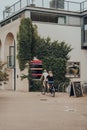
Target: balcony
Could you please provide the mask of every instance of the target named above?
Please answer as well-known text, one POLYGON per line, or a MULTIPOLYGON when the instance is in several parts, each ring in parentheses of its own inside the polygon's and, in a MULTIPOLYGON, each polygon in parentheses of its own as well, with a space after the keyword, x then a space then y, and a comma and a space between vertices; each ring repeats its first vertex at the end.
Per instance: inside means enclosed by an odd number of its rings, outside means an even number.
POLYGON ((7 18, 12 15, 25 8, 26 7, 39 7, 43 8, 56 9, 64 10, 69 11, 78 12, 82 12, 86 10, 87 10, 87 0, 86 0, 82 2, 77 2, 62 0, 21 0, 15 3, 11 6, 10 7, 6 7, 4 11, 3 12, 3 19, 7 18))

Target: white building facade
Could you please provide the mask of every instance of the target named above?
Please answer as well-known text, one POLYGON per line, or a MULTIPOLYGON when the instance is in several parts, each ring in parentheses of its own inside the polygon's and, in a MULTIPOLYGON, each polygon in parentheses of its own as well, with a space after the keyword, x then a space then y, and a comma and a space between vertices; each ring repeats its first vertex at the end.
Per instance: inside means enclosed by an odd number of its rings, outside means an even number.
MULTIPOLYGON (((48 3, 43 2, 43 0, 40 4, 41 0, 39 0, 39 6, 41 7, 38 7, 38 2, 34 3, 29 3, 29 1, 27 0, 27 3, 22 3, 23 0, 15 4, 8 9, 12 11, 6 11, 8 10, 3 11, 3 19, 0 23, 0 60, 3 61, 7 62, 7 58, 12 60, 15 62, 12 62, 10 67, 8 68, 9 74, 9 80, 8 84, 4 85, 5 90, 6 89, 19 90, 24 91, 28 91, 29 89, 28 83, 27 79, 26 79, 22 81, 21 80, 20 76, 25 72, 20 72, 17 59, 17 34, 19 30, 20 21, 22 18, 26 18, 28 17, 32 19, 34 25, 35 24, 36 24, 38 28, 38 32, 40 36, 46 38, 46 37, 50 37, 52 41, 57 40, 60 42, 64 41, 65 42, 69 44, 74 49, 69 53, 70 57, 69 65, 68 67, 73 65, 78 65, 79 67, 79 72, 75 74, 71 73, 67 73, 67 76, 71 78, 74 81, 80 81, 83 85, 83 83, 87 82, 87 67, 86 69, 87 61, 87 11, 86 9, 87 1, 80 3, 79 2, 73 3, 72 2, 68 3, 65 1, 64 5, 64 9, 62 8, 55 8, 56 6, 53 8, 50 7, 50 0, 48 0, 48 3), (16 10, 16 4, 20 5, 18 10, 16 10), (72 5, 75 4, 73 11, 72 9, 72 5), (21 6, 23 5, 24 7, 21 6)), ((27 74, 27 70, 25 70, 26 71, 27 74)))

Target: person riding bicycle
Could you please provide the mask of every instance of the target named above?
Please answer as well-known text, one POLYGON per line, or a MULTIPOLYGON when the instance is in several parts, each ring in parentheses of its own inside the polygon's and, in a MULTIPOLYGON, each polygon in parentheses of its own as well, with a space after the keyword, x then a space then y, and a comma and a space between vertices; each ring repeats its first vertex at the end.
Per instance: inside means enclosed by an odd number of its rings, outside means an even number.
POLYGON ((48 72, 47 81, 47 86, 49 90, 51 85, 51 84, 55 83, 54 82, 53 74, 52 71, 50 71, 48 72))
POLYGON ((47 79, 48 74, 46 69, 45 69, 41 77, 41 80, 43 80, 43 87, 46 87, 47 79))

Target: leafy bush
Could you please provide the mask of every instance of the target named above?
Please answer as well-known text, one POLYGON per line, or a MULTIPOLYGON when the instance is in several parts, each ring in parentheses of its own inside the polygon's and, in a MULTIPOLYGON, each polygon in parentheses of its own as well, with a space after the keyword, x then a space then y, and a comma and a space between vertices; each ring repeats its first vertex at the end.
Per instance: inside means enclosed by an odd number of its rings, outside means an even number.
POLYGON ((31 80, 30 86, 29 89, 30 87, 29 91, 37 91, 37 92, 41 91, 41 86, 42 84, 40 80, 31 80))
MULTIPOLYGON (((6 81, 5 82, 5 84, 7 80, 8 82, 8 76, 9 76, 7 72, 7 69, 5 65, 6 65, 6 63, 0 62, 0 82, 6 81)), ((0 83, 1 86, 3 84, 1 83, 0 83)))

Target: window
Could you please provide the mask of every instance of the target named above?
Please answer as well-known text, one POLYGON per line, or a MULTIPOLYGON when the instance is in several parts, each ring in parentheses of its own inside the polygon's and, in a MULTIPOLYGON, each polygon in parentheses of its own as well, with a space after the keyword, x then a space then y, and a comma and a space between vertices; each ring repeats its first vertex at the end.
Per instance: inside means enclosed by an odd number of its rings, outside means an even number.
POLYGON ((9 49, 9 56, 7 56, 7 67, 10 68, 14 68, 14 46, 10 46, 9 49))
POLYGON ((81 77, 80 76, 80 62, 68 62, 66 68, 66 77, 77 78, 81 77))
POLYGON ((64 16, 58 16, 58 24, 66 24, 66 17, 64 16))
POLYGON ((32 21, 37 21, 44 22, 48 22, 61 24, 65 24, 66 22, 66 16, 58 16, 58 14, 54 14, 44 13, 36 12, 38 13, 34 12, 31 12, 31 17, 32 21))
POLYGON ((69 19, 69 25, 73 25, 78 26, 76 25, 80 26, 81 25, 80 21, 80 17, 74 16, 70 16, 68 17, 69 19))
POLYGON ((87 42, 87 17, 85 17, 84 20, 84 42, 87 42))

